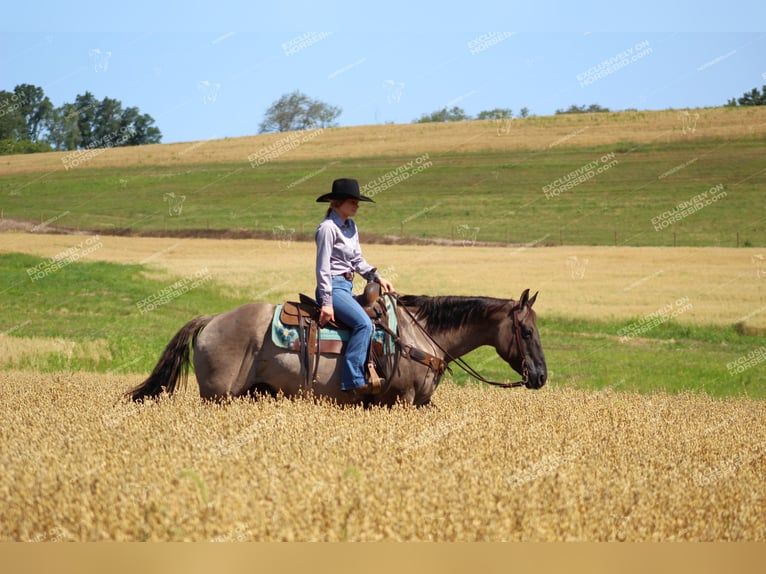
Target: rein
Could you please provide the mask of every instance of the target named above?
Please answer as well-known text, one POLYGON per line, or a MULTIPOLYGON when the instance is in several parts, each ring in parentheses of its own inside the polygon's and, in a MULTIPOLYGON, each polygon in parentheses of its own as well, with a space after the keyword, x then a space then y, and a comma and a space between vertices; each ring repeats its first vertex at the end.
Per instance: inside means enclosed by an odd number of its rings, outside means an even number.
MULTIPOLYGON (((425 328, 409 310, 406 306, 401 303, 398 297, 395 293, 386 293, 390 296, 398 303, 397 307, 402 308, 413 322, 430 341, 445 354, 448 362, 454 362, 465 372, 470 376, 480 381, 490 385, 505 388, 512 388, 525 386, 528 378, 528 372, 526 356, 521 339, 520 325, 517 315, 519 309, 517 304, 513 309, 514 337, 516 341, 519 353, 522 359, 522 380, 513 382, 499 382, 488 380, 481 375, 462 358, 453 356, 447 351, 427 332, 425 328)), ((508 355, 510 356, 511 347, 513 344, 513 340, 509 344, 508 355)))

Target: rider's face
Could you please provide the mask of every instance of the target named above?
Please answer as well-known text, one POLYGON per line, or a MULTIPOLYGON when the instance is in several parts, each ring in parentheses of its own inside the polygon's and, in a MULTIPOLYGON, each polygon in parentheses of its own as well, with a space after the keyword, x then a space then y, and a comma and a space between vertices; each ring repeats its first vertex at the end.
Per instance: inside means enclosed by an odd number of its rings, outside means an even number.
POLYGON ((335 209, 344 221, 350 217, 354 217, 358 209, 359 205, 359 200, 351 198, 345 200, 345 201, 335 209))

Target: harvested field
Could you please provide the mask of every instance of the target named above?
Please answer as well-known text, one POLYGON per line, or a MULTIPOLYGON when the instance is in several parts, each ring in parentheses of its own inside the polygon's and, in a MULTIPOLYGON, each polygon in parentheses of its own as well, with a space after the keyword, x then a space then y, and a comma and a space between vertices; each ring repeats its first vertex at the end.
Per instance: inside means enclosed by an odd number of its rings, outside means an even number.
POLYGON ((121 540, 267 541, 286 540, 493 540, 589 540, 593 541, 766 540, 766 446, 766 403, 744 399, 715 400, 699 394, 651 395, 559 389, 512 392, 482 387, 445 385, 437 390, 433 409, 350 410, 303 400, 236 401, 225 405, 201 404, 194 390, 140 405, 122 403, 119 395, 141 377, 73 373, 53 375, 5 371, 0 386, 0 501, 3 509, 0 540, 121 540))
MULTIPOLYGON (((499 247, 462 247, 365 244, 365 257, 391 279, 400 293, 479 295, 515 298, 526 288, 541 292, 537 310, 543 316, 551 314, 595 320, 640 317, 680 298, 689 298, 693 308, 677 317, 683 323, 726 325, 742 324, 760 331, 766 326, 766 304, 761 277, 766 275, 762 249, 688 248, 572 246, 538 248, 521 246, 499 247)), ((264 240, 219 240, 184 238, 152 238, 99 236, 100 248, 87 255, 87 261, 106 261, 123 264, 141 263, 169 277, 185 277, 205 267, 224 292, 259 301, 276 302, 314 289, 314 243, 293 241, 287 244, 264 240)), ((22 252, 51 258, 83 242, 84 236, 3 233, 0 252, 22 252)))

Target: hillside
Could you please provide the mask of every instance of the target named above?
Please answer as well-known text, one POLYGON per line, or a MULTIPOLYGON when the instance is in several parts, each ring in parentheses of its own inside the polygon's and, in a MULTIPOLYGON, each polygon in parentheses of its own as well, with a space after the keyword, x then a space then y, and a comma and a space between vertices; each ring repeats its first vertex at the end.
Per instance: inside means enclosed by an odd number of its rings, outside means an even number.
MULTIPOLYGON (((709 109, 570 114, 497 121, 490 120, 447 123, 360 126, 326 129, 314 134, 309 133, 308 141, 300 141, 306 134, 286 133, 203 141, 108 149, 77 167, 87 169, 134 166, 174 166, 201 163, 249 163, 247 157, 281 144, 301 143, 273 161, 324 160, 406 155, 426 152, 433 153, 515 150, 545 150, 564 147, 596 147, 621 142, 637 144, 681 143, 703 139, 732 139, 764 136, 766 132, 766 110, 761 107, 745 108, 713 108, 709 109)), ((0 157, 3 174, 41 172, 64 169, 63 159, 72 152, 48 153, 0 157)))
POLYGON ((479 121, 456 123, 365 126, 256 136, 243 138, 124 148, 0 157, 0 229, 29 229, 35 232, 88 230, 108 234, 309 239, 324 210, 313 201, 337 177, 355 177, 376 204, 367 204, 358 216, 366 242, 448 242, 461 244, 678 246, 766 246, 766 216, 760 208, 766 177, 763 156, 766 110, 755 107, 673 111, 560 115, 499 122, 479 121))

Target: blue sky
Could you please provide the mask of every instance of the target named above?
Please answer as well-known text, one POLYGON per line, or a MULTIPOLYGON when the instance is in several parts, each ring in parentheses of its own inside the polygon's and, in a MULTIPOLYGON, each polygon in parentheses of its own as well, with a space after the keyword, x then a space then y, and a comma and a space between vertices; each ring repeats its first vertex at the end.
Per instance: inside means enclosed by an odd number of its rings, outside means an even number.
POLYGON ((343 109, 338 121, 341 126, 408 122, 443 107, 459 106, 471 116, 492 108, 528 109, 531 114, 548 115, 563 107, 596 103, 611 109, 679 109, 720 105, 766 83, 766 6, 752 2, 717 3, 702 7, 699 2, 565 3, 478 2, 455 4, 388 1, 367 5, 361 2, 183 3, 158 1, 114 5, 102 2, 8 4, 0 28, 0 88, 10 90, 21 82, 39 85, 57 106, 88 90, 100 99, 109 96, 151 115, 163 134, 163 143, 255 135, 266 109, 283 94, 296 90, 343 109))

